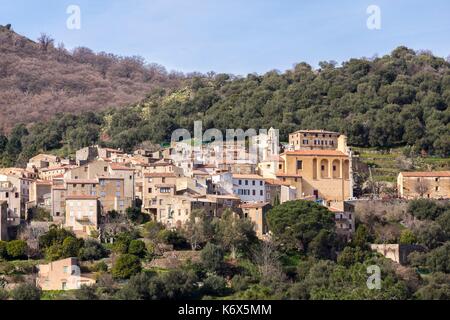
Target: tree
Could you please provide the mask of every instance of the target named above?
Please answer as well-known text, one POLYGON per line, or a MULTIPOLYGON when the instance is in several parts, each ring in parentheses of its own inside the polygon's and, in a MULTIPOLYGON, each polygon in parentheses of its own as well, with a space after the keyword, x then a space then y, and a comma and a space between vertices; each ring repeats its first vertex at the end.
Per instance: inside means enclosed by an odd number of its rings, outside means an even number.
POLYGON ((408 205, 408 212, 417 218, 421 220, 427 220, 425 219, 433 220, 437 219, 444 210, 444 207, 440 205, 435 201, 428 199, 419 199, 411 201, 408 205))
POLYGON ((27 255, 28 247, 26 242, 22 240, 15 240, 7 243, 7 248, 6 246, 7 252, 7 256, 8 254, 9 259, 15 260, 20 259, 27 259, 27 255))
POLYGON ((414 185, 414 191, 420 195, 420 197, 422 197, 430 191, 430 183, 426 180, 422 179, 420 180, 415 182, 414 185))
POLYGON ((309 245, 316 236, 323 230, 331 233, 335 233, 335 225, 333 215, 329 212, 327 208, 313 202, 307 201, 290 201, 274 208, 268 213, 267 218, 270 231, 274 234, 275 238, 280 244, 284 248, 288 250, 298 250, 307 253, 309 245))
POLYGON ((224 256, 223 251, 220 247, 211 243, 208 243, 201 252, 201 263, 203 267, 207 270, 211 272, 217 272, 222 266, 224 260, 224 256))
POLYGON ((215 226, 216 234, 216 239, 222 248, 230 252, 233 259, 236 259, 238 253, 244 254, 244 255, 249 253, 252 246, 259 242, 255 232, 253 223, 247 219, 242 219, 233 213, 228 211, 229 212, 224 212, 221 219, 217 219, 213 222, 215 226))
POLYGON ((433 249, 443 244, 446 240, 446 236, 441 227, 438 223, 434 222, 429 222, 427 221, 414 230, 416 236, 419 243, 425 246, 429 249, 433 249))
POLYGON ((2 154, 3 153, 5 149, 7 144, 8 144, 8 140, 6 136, 2 133, 0 133, 0 154, 2 154))
POLYGON ((30 283, 23 283, 25 284, 20 284, 11 291, 11 296, 13 300, 40 300, 42 293, 41 289, 30 283))
POLYGON ((427 276, 427 281, 426 285, 420 288, 415 294, 418 299, 425 300, 450 300, 450 275, 442 273, 435 273, 428 277, 427 276))
POLYGON ((183 233, 191 245, 192 250, 197 250, 200 245, 201 244, 211 239, 212 237, 212 228, 211 219, 206 216, 206 212, 203 210, 194 210, 191 212, 190 219, 186 223, 183 229, 183 233))
POLYGON ((413 244, 417 243, 417 239, 413 232, 411 230, 407 229, 406 229, 402 231, 399 241, 400 241, 400 244, 413 244))
POLYGON ((216 275, 211 275, 205 279, 203 283, 202 289, 202 293, 208 295, 217 295, 219 296, 224 295, 227 291, 227 285, 226 281, 223 277, 216 275))
POLYGON ((83 247, 80 249, 79 254, 79 258, 84 261, 90 261, 99 260, 108 256, 108 252, 102 244, 95 240, 91 239, 85 241, 83 247))
POLYGON ((76 300, 85 301, 92 301, 97 300, 99 299, 96 293, 96 287, 94 286, 90 286, 83 285, 80 289, 75 291, 75 296, 76 300))
POLYGON ((117 295, 119 299, 124 300, 150 300, 151 296, 149 290, 152 283, 152 278, 155 276, 146 272, 143 272, 132 276, 126 285, 119 291, 117 295))
POLYGON ((46 33, 41 33, 40 37, 38 38, 38 42, 40 45, 41 49, 43 52, 47 52, 49 48, 53 46, 54 44, 54 39, 46 33))
POLYGON ((0 259, 6 259, 7 257, 7 242, 3 241, 0 241, 0 259))
POLYGON ((281 253, 277 249, 275 244, 271 241, 265 241, 258 246, 254 251, 253 257, 256 264, 258 268, 258 272, 260 277, 260 283, 264 286, 266 286, 274 289, 278 287, 286 281, 286 276, 283 270, 281 262, 281 253))
POLYGON ((344 250, 338 255, 337 262, 337 263, 346 267, 349 267, 357 263, 361 263, 364 261, 365 257, 365 253, 359 246, 355 248, 348 246, 344 248, 344 250))
POLYGON ((198 279, 195 273, 191 270, 188 271, 176 269, 160 276, 161 277, 154 282, 154 284, 149 288, 154 289, 150 291, 153 297, 157 297, 158 293, 162 296, 158 298, 166 300, 174 300, 191 299, 196 295, 197 291, 197 285, 198 279))
POLYGON ((362 224, 360 224, 357 228, 355 232, 355 234, 352 240, 352 245, 356 247, 358 247, 364 250, 368 249, 368 246, 372 239, 372 238, 366 226, 362 224))
POLYGON ((146 252, 146 247, 144 242, 140 240, 132 240, 129 245, 128 252, 130 254, 132 254, 140 258, 142 258, 145 256, 146 252))
POLYGON ((142 267, 139 258, 131 254, 121 254, 117 259, 111 271, 114 278, 119 279, 128 279, 132 276, 139 273, 142 267))
POLYGON ((327 230, 322 229, 311 241, 308 246, 308 253, 313 256, 317 258, 327 259, 334 260, 335 256, 336 236, 334 232, 327 230))
POLYGON ((435 272, 439 272, 450 273, 450 242, 446 242, 445 244, 433 250, 427 254, 427 258, 426 262, 428 267, 435 272))
POLYGON ((53 225, 48 232, 44 234, 39 237, 39 247, 43 249, 45 249, 53 245, 57 244, 62 245, 64 240, 68 237, 76 238, 74 233, 71 232, 63 228, 58 228, 57 226, 53 225))
POLYGON ((73 237, 68 237, 66 238, 65 238, 62 244, 61 251, 62 249, 62 257, 65 258, 74 257, 78 257, 79 255, 80 250, 85 242, 82 239, 78 239, 73 237))
POLYGON ((130 221, 139 225, 143 224, 149 221, 149 216, 143 213, 142 212, 139 207, 129 207, 131 208, 127 208, 126 213, 127 213, 127 217, 130 221))

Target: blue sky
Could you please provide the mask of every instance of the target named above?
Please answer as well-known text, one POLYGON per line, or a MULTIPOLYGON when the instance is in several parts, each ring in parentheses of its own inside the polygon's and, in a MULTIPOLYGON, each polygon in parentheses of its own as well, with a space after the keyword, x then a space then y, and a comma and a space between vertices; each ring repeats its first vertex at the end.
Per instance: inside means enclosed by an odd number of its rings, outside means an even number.
POLYGON ((312 1, 292 0, 90 0, 42 0, 38 1, 22 0, 0 0, 0 24, 11 23, 15 31, 36 40, 42 31, 51 34, 58 42, 62 40, 68 49, 83 45, 97 51, 104 51, 122 55, 141 55, 148 61, 162 64, 169 70, 208 72, 212 70, 243 75, 254 72, 262 73, 275 69, 282 71, 291 68, 293 64, 304 61, 314 66, 320 61, 329 60, 344 61, 352 57, 371 57, 375 54, 384 55, 401 44, 416 49, 427 49, 442 57, 450 56, 450 0, 430 0, 426 1, 410 0, 321 0, 312 1), (67 7, 73 4, 81 8, 81 30, 66 29, 67 7), (365 24, 369 16, 366 12, 368 5, 378 5, 381 10, 381 30, 369 30, 365 24))

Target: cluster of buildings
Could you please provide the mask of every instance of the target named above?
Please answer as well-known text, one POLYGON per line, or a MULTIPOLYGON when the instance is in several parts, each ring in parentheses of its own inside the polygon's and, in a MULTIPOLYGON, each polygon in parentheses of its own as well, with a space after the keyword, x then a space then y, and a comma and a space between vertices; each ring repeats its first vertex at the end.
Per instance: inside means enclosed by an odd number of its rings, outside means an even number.
MULTIPOLYGON (((192 211, 201 210, 211 216, 220 217, 226 209, 254 221, 258 237, 265 238, 268 233, 266 214, 275 205, 289 201, 302 199, 317 202, 329 208, 335 218, 338 232, 349 236, 354 230, 355 224, 352 206, 349 200, 353 200, 353 152, 347 145, 347 137, 334 132, 319 130, 301 130, 289 135, 289 144, 281 145, 278 141, 277 131, 271 129, 265 134, 251 137, 248 141, 214 142, 191 148, 196 143, 175 142, 168 148, 156 152, 140 149, 131 154, 118 150, 93 146, 76 151, 75 159, 63 159, 54 155, 40 154, 30 159, 26 168, 14 168, 0 169, 0 237, 5 240, 8 236, 8 229, 17 226, 38 208, 45 209, 50 215, 53 222, 71 230, 80 237, 98 236, 102 217, 113 211, 124 215, 128 207, 138 207, 152 218, 171 228, 180 228, 190 219, 192 211), (249 152, 256 149, 257 153, 249 152)), ((449 172, 428 173, 400 173, 398 183, 400 197, 449 197, 449 172)))

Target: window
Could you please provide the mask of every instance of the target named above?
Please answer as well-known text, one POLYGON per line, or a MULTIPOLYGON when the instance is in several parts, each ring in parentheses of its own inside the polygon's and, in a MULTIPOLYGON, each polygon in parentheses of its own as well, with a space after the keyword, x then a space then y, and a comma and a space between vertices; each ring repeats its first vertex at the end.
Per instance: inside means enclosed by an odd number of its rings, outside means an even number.
POLYGON ((435 192, 436 190, 437 192, 440 190, 439 186, 436 186, 435 188, 435 192))
POLYGON ((170 193, 171 192, 171 188, 163 187, 164 188, 160 188, 160 193, 170 193))
POLYGON ((321 167, 322 172, 323 171, 325 171, 325 166, 323 164, 321 167))
POLYGON ((253 190, 253 196, 256 196, 256 190, 253 190))
POLYGON ((106 167, 104 167, 104 172, 107 172, 108 168, 106 167))
POLYGON ((264 193, 262 189, 260 192, 260 196, 264 196, 264 193))
POLYGON ((279 164, 279 170, 282 170, 282 164, 279 164))
POLYGON ((19 193, 16 192, 15 194, 15 198, 19 198, 19 193))
POLYGON ((254 179, 252 182, 253 187, 254 186, 256 185, 256 181, 254 179))
POLYGON ((148 188, 148 193, 152 193, 153 192, 152 188, 148 188))
POLYGON ((163 177, 162 179, 162 183, 165 183, 166 182, 166 178, 163 177))
POLYGON ((100 180, 100 184, 101 186, 105 186, 106 183, 105 180, 100 180))
POLYGON ((64 266, 63 268, 63 272, 66 274, 68 274, 68 266, 64 266))
POLYGON ((298 160, 297 163, 297 170, 302 170, 303 168, 303 162, 300 160, 298 160))
POLYGON ((121 196, 121 192, 117 192, 115 193, 116 197, 120 197, 121 196))
POLYGON ((248 180, 245 180, 245 185, 248 186, 248 180))
POLYGON ((6 198, 9 198, 9 192, 6 192, 5 195, 6 198))
POLYGON ((117 187, 121 187, 121 181, 117 181, 116 184, 117 187))
POLYGON ((334 164, 333 166, 333 171, 336 171, 337 169, 337 168, 334 164))
POLYGON ((439 182, 440 179, 439 178, 435 178, 435 182, 439 182))

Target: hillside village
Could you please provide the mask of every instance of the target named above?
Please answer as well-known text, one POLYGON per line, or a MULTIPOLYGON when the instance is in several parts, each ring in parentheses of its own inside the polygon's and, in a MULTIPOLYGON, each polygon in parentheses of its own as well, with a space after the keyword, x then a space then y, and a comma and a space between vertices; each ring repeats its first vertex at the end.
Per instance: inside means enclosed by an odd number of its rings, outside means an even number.
MULTIPOLYGON (((271 129, 267 134, 251 137, 247 144, 239 141, 206 144, 194 152, 186 143, 174 142, 170 147, 157 150, 138 149, 131 153, 99 146, 90 146, 77 151, 74 158, 62 158, 49 154, 39 154, 29 159, 26 168, 0 168, 0 239, 5 245, 13 242, 19 252, 14 259, 37 260, 26 277, 44 291, 86 290, 86 286, 95 286, 99 280, 92 276, 92 271, 115 269, 121 257, 127 257, 133 269, 141 270, 141 265, 126 254, 136 250, 136 255, 140 257, 150 250, 153 257, 145 263, 148 268, 173 269, 180 265, 181 261, 198 261, 200 248, 203 256, 205 240, 195 228, 203 228, 208 219, 217 219, 225 230, 240 220, 248 222, 247 239, 250 231, 263 243, 272 243, 279 235, 271 229, 278 227, 267 216, 281 206, 302 203, 328 215, 339 239, 345 244, 355 241, 356 228, 364 217, 357 217, 359 209, 379 205, 382 199, 359 199, 353 195, 356 155, 347 144, 347 137, 336 132, 320 130, 300 130, 290 134, 288 144, 280 144, 275 130, 271 129), (73 280, 74 270, 81 270, 78 259, 85 251, 100 251, 99 257, 86 260, 108 257, 105 247, 123 254, 118 257, 114 254, 104 262, 90 267, 88 274, 78 274, 73 280), (139 240, 140 236, 130 237, 136 229, 132 225, 143 228, 145 234, 167 231, 165 241, 156 246, 147 239, 139 240), (249 150, 253 145, 259 152, 251 158, 249 150), (124 243, 127 249, 117 251, 117 245, 124 243), (83 251, 83 243, 93 247, 83 251), (71 239, 70 245, 65 241, 67 236, 71 239), (71 257, 71 251, 79 254, 71 257)), ((398 172, 397 194, 392 201, 402 203, 418 198, 443 201, 450 199, 450 171, 432 171, 428 172, 398 172)), ((424 252, 425 248, 410 241, 409 245, 381 242, 371 245, 372 250, 381 254, 400 265, 408 264, 407 256, 412 252, 424 252)), ((125 280, 137 272, 126 270, 125 274, 117 277, 125 280)), ((10 277, 9 289, 17 286, 10 277)), ((235 250, 231 249, 231 258, 236 259, 235 250)), ((386 209, 372 210, 378 215, 386 209)))

